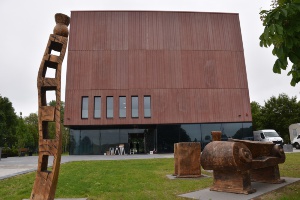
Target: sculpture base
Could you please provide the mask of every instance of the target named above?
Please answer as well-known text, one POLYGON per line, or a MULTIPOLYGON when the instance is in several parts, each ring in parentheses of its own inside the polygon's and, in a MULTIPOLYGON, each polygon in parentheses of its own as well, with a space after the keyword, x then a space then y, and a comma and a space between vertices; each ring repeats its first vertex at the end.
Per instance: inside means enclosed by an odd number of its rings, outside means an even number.
POLYGON ((263 168, 256 169, 252 169, 251 172, 251 181, 254 182, 259 182, 266 183, 277 184, 285 182, 285 180, 284 179, 280 179, 280 174, 278 165, 274 166, 271 166, 263 168))
POLYGON ((256 189, 252 188, 251 185, 250 174, 250 170, 244 171, 243 172, 234 170, 224 170, 226 171, 220 170, 214 170, 213 174, 214 176, 214 181, 213 186, 209 189, 212 191, 226 192, 242 194, 250 194, 256 192, 256 189))

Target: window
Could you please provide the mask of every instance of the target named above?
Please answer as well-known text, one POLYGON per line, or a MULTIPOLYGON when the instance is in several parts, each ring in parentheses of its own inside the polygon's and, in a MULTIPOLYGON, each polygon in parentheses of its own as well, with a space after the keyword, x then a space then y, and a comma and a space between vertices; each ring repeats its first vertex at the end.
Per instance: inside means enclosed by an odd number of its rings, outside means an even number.
POLYGON ((107 100, 106 103, 107 113, 106 111, 107 117, 108 118, 113 118, 113 97, 109 96, 111 97, 107 97, 106 100, 107 100))
POLYGON ((138 96, 132 96, 131 99, 131 105, 132 109, 131 107, 132 113, 132 117, 134 118, 138 118, 138 96))
POLYGON ((121 118, 125 118, 126 116, 126 97, 124 96, 120 96, 119 99, 119 117, 121 118))
POLYGON ((88 117, 88 97, 82 97, 81 112, 81 118, 83 119, 87 119, 88 117))
POLYGON ((94 99, 94 118, 101 118, 101 97, 99 96, 95 96, 94 99))
POLYGON ((151 97, 149 96, 144 96, 144 117, 146 118, 150 118, 151 116, 151 97))

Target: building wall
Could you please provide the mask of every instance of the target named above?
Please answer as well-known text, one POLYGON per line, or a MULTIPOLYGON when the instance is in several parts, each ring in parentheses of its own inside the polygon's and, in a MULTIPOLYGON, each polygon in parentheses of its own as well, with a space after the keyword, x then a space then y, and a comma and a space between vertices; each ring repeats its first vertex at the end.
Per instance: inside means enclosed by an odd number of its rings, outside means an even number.
POLYGON ((243 49, 238 14, 175 12, 112 11, 76 11, 71 13, 71 23, 68 56, 66 91, 65 125, 99 125, 134 124, 164 124, 187 123, 240 122, 248 122, 252 121, 243 49), (127 96, 127 118, 118 118, 118 96, 127 96), (102 112, 101 119, 93 119, 93 113, 94 96, 102 96, 102 112), (143 118, 143 95, 151 95, 151 118, 143 118), (81 96, 89 96, 89 119, 81 119, 81 96), (114 96, 114 119, 106 119, 106 96, 114 96), (139 95, 139 118, 132 118, 130 97, 139 95))

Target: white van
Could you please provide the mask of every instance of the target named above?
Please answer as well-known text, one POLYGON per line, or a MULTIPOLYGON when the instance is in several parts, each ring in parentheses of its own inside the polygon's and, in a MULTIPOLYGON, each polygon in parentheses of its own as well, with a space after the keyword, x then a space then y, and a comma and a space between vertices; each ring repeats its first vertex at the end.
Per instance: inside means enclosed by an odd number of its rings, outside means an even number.
POLYGON ((296 149, 300 149, 300 123, 294 123, 296 124, 291 124, 289 127, 290 139, 291 143, 296 149))
POLYGON ((284 144, 283 140, 275 130, 271 129, 267 129, 263 130, 253 131, 254 141, 271 142, 272 142, 278 145, 282 145, 284 144))

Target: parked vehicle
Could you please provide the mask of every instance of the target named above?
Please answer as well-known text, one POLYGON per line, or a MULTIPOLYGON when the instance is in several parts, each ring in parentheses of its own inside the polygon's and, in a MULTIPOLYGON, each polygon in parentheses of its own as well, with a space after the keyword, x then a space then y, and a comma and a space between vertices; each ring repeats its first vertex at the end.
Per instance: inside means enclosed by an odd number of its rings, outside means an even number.
POLYGON ((253 131, 254 141, 271 142, 275 143, 277 145, 281 145, 282 147, 284 143, 283 140, 275 130, 271 129, 267 129, 263 130, 253 131))
POLYGON ((290 140, 292 145, 294 145, 292 146, 298 149, 300 149, 300 123, 294 123, 296 124, 291 124, 289 127, 290 140))

